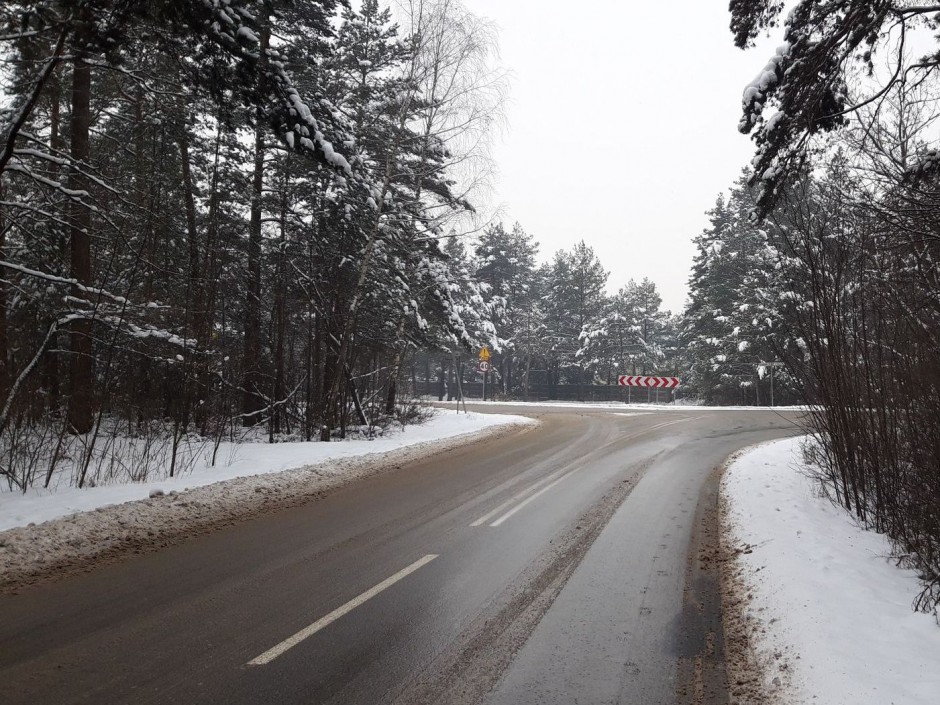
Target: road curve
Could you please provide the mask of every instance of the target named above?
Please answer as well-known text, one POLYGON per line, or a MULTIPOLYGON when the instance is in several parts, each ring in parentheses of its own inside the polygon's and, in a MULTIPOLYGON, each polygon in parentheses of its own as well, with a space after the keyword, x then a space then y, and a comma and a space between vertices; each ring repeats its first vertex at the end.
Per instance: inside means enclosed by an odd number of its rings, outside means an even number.
POLYGON ((794 416, 767 411, 688 411, 646 412, 512 407, 511 412, 539 416, 542 425, 451 452, 354 484, 307 505, 274 513, 153 553, 0 598, 0 703, 398 703, 675 703, 689 659, 715 658, 712 586, 691 579, 689 558, 705 503, 714 501, 714 468, 740 447, 796 432, 794 416))

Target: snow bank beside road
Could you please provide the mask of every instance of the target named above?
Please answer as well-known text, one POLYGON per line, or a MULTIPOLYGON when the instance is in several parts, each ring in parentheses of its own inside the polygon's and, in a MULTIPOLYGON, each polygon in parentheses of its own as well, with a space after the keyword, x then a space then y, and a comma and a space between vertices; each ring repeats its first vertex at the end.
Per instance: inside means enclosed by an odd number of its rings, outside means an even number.
POLYGON ((848 514, 817 495, 813 482, 802 471, 801 438, 773 442, 750 451, 731 464, 722 481, 726 546, 736 553, 728 575, 738 602, 728 636, 743 627, 765 678, 764 688, 780 703, 824 703, 828 705, 933 705, 940 694, 940 631, 935 616, 912 612, 911 603, 921 587, 913 571, 897 568, 890 558, 892 547, 884 536, 858 528, 848 514))
POLYGON ((345 484, 476 440, 481 434, 498 435, 535 422, 527 417, 504 415, 439 413, 421 426, 411 426, 390 437, 373 440, 324 443, 244 444, 229 467, 203 468, 184 477, 139 484, 100 487, 81 490, 70 488, 47 494, 0 494, 0 519, 8 530, 0 532, 0 586, 16 586, 56 571, 80 568, 92 561, 169 543, 197 532, 276 509, 297 505, 345 484))
MULTIPOLYGON (((51 491, 32 489, 26 493, 0 492, 0 531, 33 523, 39 523, 78 512, 95 510, 100 507, 145 499, 153 492, 178 492, 241 477, 263 475, 360 456, 382 454, 401 448, 440 441, 502 425, 532 423, 531 419, 517 416, 452 413, 439 412, 425 424, 405 427, 402 431, 372 440, 355 440, 324 443, 317 442, 261 443, 224 443, 220 446, 217 466, 204 465, 182 476, 147 482, 80 489, 69 487, 51 491)), ((338 464, 323 469, 328 475, 340 472, 338 464)))

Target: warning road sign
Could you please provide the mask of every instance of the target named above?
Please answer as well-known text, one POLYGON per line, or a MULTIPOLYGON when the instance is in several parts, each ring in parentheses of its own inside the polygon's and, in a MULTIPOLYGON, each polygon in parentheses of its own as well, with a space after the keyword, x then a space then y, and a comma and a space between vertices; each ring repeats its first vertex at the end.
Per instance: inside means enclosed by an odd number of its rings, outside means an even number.
POLYGON ((478 357, 481 361, 485 362, 489 362, 490 358, 491 358, 491 354, 487 346, 485 346, 480 349, 478 357))
POLYGON ((672 377, 630 376, 624 375, 618 376, 618 383, 620 386, 673 389, 680 385, 680 378, 672 377))

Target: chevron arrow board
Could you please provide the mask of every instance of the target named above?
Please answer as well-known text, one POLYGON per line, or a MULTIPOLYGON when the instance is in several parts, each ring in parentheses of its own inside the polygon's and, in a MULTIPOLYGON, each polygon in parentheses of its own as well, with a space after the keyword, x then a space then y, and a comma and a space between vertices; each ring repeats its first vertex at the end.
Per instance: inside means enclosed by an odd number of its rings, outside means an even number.
POLYGON ((618 376, 618 385, 623 386, 653 388, 670 389, 677 388, 680 384, 680 379, 675 377, 632 376, 624 375, 618 376))

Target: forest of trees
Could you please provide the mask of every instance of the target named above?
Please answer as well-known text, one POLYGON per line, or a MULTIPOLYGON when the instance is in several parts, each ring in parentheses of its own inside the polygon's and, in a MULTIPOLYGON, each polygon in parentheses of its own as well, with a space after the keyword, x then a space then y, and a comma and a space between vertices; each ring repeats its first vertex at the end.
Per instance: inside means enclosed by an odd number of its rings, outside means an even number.
POLYGON ((170 439, 173 474, 178 446, 193 438, 220 440, 248 427, 274 439, 326 439, 417 412, 398 390, 422 369, 426 393, 441 394, 457 364, 485 344, 494 351, 493 392, 528 397, 534 385, 551 396, 562 387, 609 384, 618 372, 676 372, 679 323, 666 312, 652 282, 630 282, 615 296, 606 295, 608 274, 584 241, 539 265, 537 243, 520 228, 486 223, 477 209, 492 171, 489 147, 507 89, 492 27, 453 0, 412 0, 389 8, 368 0, 356 9, 335 0, 214 0, 129 3, 32 0, 4 3, 0 9, 0 452, 0 471, 11 489, 49 483, 61 461, 72 462, 77 486, 96 482, 92 461, 121 436, 170 439))
MULTIPOLYGON (((940 21, 935 8, 904 3, 802 0, 783 18, 785 42, 745 92, 740 130, 753 135, 758 152, 746 175, 711 211, 711 225, 699 238, 684 332, 690 366, 690 384, 702 397, 719 402, 734 398, 735 376, 763 361, 780 361, 779 386, 811 404, 808 425, 816 440, 813 452, 823 475, 823 488, 862 523, 893 537, 903 558, 919 571, 926 586, 916 605, 927 610, 940 602, 940 185, 936 147, 940 92, 936 79, 940 50, 920 57, 907 48, 915 32, 935 43, 940 21)), ((770 0, 731 0, 732 28, 742 49, 779 18, 783 4, 770 0)))
MULTIPOLYGON (((675 374, 682 364, 678 347, 678 319, 662 309, 662 300, 653 281, 629 282, 613 295, 608 294, 609 275, 593 249, 581 240, 569 250, 559 250, 545 263, 539 264, 538 244, 517 222, 510 230, 498 223, 485 229, 469 253, 456 241, 446 248, 452 262, 461 264, 479 282, 493 307, 494 351, 490 376, 493 395, 523 399, 558 398, 567 391, 566 399, 591 399, 587 388, 593 385, 617 385, 617 374, 675 374)), ((444 357, 425 376, 437 375, 439 382, 437 394, 443 396, 446 381, 449 396, 456 391, 449 375, 453 361, 444 357)), ((613 390, 617 393, 606 398, 627 400, 627 390, 613 390)), ((647 400, 646 389, 638 399, 647 400)))
MULTIPOLYGON (((493 302, 441 246, 473 216, 475 194, 488 177, 487 143, 506 88, 491 28, 452 0, 417 1, 400 7, 397 20, 374 0, 366 0, 357 12, 333 0, 94 2, 36 1, 3 3, 0 14, 3 95, 0 111, 0 431, 5 450, 42 428, 36 447, 61 448, 74 434, 93 439, 119 423, 132 435, 156 424, 174 434, 220 435, 237 426, 263 426, 271 433, 327 440, 348 421, 366 423, 366 393, 377 413, 395 413, 398 369, 408 348, 468 348, 493 341, 493 302)), ((20 468, 4 463, 6 479, 23 487, 55 464, 56 457, 20 468)))

